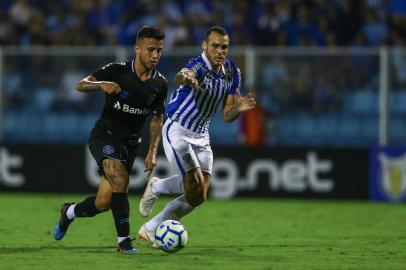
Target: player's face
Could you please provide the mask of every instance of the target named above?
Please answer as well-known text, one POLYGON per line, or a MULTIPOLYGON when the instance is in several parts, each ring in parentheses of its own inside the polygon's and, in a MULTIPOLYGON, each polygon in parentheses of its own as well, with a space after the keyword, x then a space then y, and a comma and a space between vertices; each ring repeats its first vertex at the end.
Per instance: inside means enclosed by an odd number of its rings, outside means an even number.
POLYGON ((143 38, 136 44, 135 48, 137 56, 142 65, 147 69, 151 69, 155 68, 159 61, 162 54, 163 46, 163 40, 159 40, 151 38, 143 38))
POLYGON ((229 38, 227 35, 225 36, 215 32, 211 32, 207 39, 208 40, 203 41, 203 42, 202 46, 206 56, 210 62, 214 70, 219 71, 227 56, 228 52, 229 42, 229 38))

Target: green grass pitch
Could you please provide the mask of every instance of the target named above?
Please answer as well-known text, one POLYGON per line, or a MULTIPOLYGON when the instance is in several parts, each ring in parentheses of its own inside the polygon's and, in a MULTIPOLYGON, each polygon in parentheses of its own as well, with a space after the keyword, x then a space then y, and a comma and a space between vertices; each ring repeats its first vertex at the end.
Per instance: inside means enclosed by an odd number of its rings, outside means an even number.
MULTIPOLYGON (((111 211, 92 218, 76 220, 63 240, 58 242, 53 240, 52 229, 59 216, 59 204, 66 201, 79 201, 86 196, 75 195, 15 194, 0 193, 0 269, 75 269, 106 269, 110 270, 127 269, 290 269, 406 269, 406 206, 401 204, 382 204, 366 202, 315 200, 237 199, 226 201, 210 200, 182 220, 189 232, 189 245, 177 254, 169 254, 153 249, 143 242, 136 241, 135 246, 140 249, 140 253, 131 255, 119 254, 115 252, 116 240, 111 211)), ((135 236, 139 226, 147 220, 138 215, 138 205, 139 197, 130 196, 132 232, 135 236)), ((160 198, 154 212, 155 214, 170 198, 160 198)))

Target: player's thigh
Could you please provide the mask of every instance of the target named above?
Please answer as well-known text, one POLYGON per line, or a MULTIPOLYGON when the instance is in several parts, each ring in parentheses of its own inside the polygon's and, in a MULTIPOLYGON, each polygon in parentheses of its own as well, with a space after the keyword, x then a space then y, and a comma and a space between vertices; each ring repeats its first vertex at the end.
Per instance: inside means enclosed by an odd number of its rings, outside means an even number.
POLYGON ((103 164, 105 159, 108 159, 121 162, 125 167, 128 174, 130 173, 135 159, 137 154, 137 144, 131 145, 107 133, 103 130, 97 130, 97 132, 93 131, 89 140, 89 148, 91 153, 98 165, 100 175, 109 178, 104 170, 104 166, 103 164))
POLYGON ((128 177, 128 172, 125 165, 122 161, 116 160, 109 158, 105 158, 102 162, 102 163, 104 174, 106 178, 110 182, 116 178, 128 177))
POLYGON ((209 144, 205 144, 203 145, 193 145, 193 150, 196 155, 199 164, 201 169, 206 175, 211 176, 212 172, 213 162, 213 153, 210 145, 209 144))
POLYGON ((210 185, 211 179, 212 170, 213 162, 213 153, 211 148, 209 144, 204 144, 200 145, 193 145, 193 150, 197 157, 200 167, 194 170, 190 171, 184 181, 185 191, 188 187, 202 196, 205 200, 207 197, 207 193, 210 185))
POLYGON ((175 126, 165 124, 163 131, 163 144, 165 153, 168 160, 174 168, 178 170, 183 177, 185 177, 186 173, 196 168, 200 167, 196 154, 195 154, 190 142, 187 141, 185 135, 182 131, 175 126))

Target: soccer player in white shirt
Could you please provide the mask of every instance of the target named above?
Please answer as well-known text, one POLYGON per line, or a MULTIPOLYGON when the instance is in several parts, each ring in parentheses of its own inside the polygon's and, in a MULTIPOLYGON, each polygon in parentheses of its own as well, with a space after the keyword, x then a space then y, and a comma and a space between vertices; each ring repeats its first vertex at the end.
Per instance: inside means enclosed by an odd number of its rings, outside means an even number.
POLYGON ((238 118, 240 113, 255 108, 256 102, 250 93, 246 96, 240 96, 241 77, 239 68, 227 57, 229 45, 229 36, 223 28, 215 26, 208 29, 202 45, 203 50, 202 54, 190 60, 188 64, 176 75, 176 82, 181 85, 172 93, 166 112, 168 117, 162 131, 164 150, 169 161, 180 173, 165 179, 151 178, 140 202, 139 208, 141 216, 147 216, 151 213, 154 203, 160 194, 183 194, 167 204, 159 214, 141 226, 138 233, 140 238, 153 244, 155 230, 161 222, 170 219, 178 220, 180 219, 206 200, 211 178, 213 159, 208 129, 211 118, 220 104, 222 111, 222 116, 225 122, 230 122, 238 118))

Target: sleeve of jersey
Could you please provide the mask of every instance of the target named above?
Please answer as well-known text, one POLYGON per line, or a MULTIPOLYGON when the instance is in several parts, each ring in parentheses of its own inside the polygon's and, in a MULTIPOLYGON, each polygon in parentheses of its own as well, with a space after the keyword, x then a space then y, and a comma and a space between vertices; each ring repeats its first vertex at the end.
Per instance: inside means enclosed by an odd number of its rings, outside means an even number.
POLYGON ((197 80, 200 81, 201 77, 203 76, 204 72, 203 62, 202 62, 197 59, 193 59, 189 61, 189 63, 184 67, 191 70, 195 73, 195 75, 197 80))
POLYGON ((165 101, 167 95, 168 89, 168 85, 166 82, 163 86, 164 90, 163 88, 162 95, 160 97, 158 104, 154 109, 152 112, 152 115, 157 115, 162 114, 164 113, 166 108, 165 101))
POLYGON ((233 70, 233 77, 231 87, 229 93, 229 95, 236 95, 236 90, 240 88, 241 86, 241 73, 239 68, 235 65, 232 66, 233 70))
POLYGON ((94 76, 98 81, 113 81, 113 75, 116 69, 116 65, 114 63, 110 63, 95 71, 90 75, 94 76))

